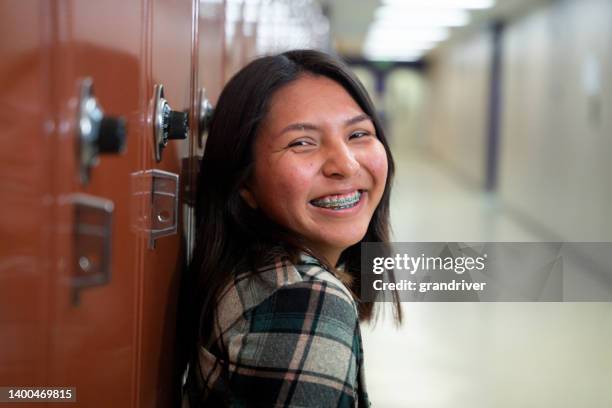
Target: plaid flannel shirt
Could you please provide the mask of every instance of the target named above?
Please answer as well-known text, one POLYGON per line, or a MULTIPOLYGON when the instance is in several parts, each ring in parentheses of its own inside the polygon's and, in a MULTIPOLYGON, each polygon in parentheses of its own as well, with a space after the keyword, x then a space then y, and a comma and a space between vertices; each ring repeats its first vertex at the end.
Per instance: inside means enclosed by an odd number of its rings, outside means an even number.
POLYGON ((219 406, 248 407, 252 406, 273 407, 369 407, 364 379, 363 354, 357 309, 352 296, 346 287, 314 258, 302 253, 297 266, 286 259, 277 258, 274 263, 260 270, 257 276, 247 273, 236 276, 231 284, 222 294, 217 308, 214 331, 208 344, 200 347, 200 362, 201 376, 196 374, 194 366, 190 368, 183 400, 183 407, 219 406))

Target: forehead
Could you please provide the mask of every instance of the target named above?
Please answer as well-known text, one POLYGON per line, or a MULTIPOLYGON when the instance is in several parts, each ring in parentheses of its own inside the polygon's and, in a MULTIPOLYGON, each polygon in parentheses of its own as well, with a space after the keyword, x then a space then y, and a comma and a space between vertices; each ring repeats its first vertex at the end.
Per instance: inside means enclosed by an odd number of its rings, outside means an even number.
POLYGON ((364 112, 357 103, 340 84, 324 76, 317 76, 306 74, 277 91, 272 97, 268 114, 265 121, 265 126, 273 128, 286 125, 290 123, 306 121, 310 122, 341 121, 348 119, 364 112))

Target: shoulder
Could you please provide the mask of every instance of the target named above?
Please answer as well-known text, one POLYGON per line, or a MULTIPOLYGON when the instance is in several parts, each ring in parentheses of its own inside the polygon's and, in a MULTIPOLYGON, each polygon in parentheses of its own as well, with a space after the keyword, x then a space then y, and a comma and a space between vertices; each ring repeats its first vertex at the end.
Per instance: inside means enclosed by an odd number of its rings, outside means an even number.
POLYGON ((338 279, 315 260, 303 257, 294 263, 285 258, 279 258, 271 265, 252 274, 239 275, 227 289, 218 305, 215 326, 216 341, 227 364, 224 379, 228 391, 233 400, 243 403, 256 401, 266 406, 352 406, 357 397, 358 377, 362 359, 357 309, 350 293, 338 279))
POLYGON ((249 310, 244 317, 248 320, 248 335, 255 335, 259 334, 281 336, 285 342, 295 345, 301 340, 308 338, 317 339, 313 350, 322 355, 337 352, 338 346, 342 346, 350 355, 358 323, 357 309, 342 289, 332 282, 321 280, 307 280, 281 287, 255 307, 249 310))
POLYGON ((215 328, 215 338, 238 334, 254 329, 253 324, 271 313, 291 313, 297 320, 319 316, 326 318, 332 318, 338 322, 342 321, 353 326, 353 320, 357 321, 357 310, 350 292, 337 277, 328 271, 315 259, 304 254, 294 263, 286 257, 277 256, 273 262, 254 272, 249 272, 236 275, 231 283, 223 291, 217 304, 215 328))
POLYGON ((321 279, 305 279, 299 282, 282 286, 244 315, 244 326, 225 338, 229 365, 228 379, 234 398, 240 401, 259 401, 265 406, 352 406, 357 397, 358 381, 358 371, 361 364, 361 354, 358 317, 354 306, 342 289, 334 282, 321 279))

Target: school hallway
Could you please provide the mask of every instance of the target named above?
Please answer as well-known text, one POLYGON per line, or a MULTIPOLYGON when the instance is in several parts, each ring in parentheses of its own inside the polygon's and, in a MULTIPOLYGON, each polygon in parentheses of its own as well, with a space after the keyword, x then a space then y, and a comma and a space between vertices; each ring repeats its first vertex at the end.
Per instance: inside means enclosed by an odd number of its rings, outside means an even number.
MULTIPOLYGON (((608 388, 612 378, 612 352, 608 346, 612 341, 612 326, 609 317, 612 312, 612 303, 422 303, 402 303, 404 322, 397 330, 387 315, 373 327, 363 325, 366 380, 373 407, 393 408, 398 407, 440 408, 535 407, 549 406, 562 407, 612 407, 612 397, 608 388)), ((538 241, 542 239, 510 212, 504 210, 493 195, 486 193, 457 176, 447 165, 423 151, 408 153, 401 151, 394 154, 397 168, 391 206, 394 241, 492 242, 498 241, 515 242, 538 241)))

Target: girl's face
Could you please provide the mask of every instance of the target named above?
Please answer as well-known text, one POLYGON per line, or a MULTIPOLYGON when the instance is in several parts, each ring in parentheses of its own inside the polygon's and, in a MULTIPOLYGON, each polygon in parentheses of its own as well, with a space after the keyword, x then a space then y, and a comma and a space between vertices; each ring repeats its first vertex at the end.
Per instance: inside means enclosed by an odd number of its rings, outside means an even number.
POLYGON ((258 208, 277 223, 303 236, 313 249, 335 264, 343 250, 360 241, 365 235, 374 211, 383 195, 388 169, 386 151, 376 135, 373 123, 341 85, 324 76, 305 75, 276 92, 271 101, 269 112, 261 127, 254 146, 255 165, 252 179, 241 191, 241 195, 251 207, 258 208))

